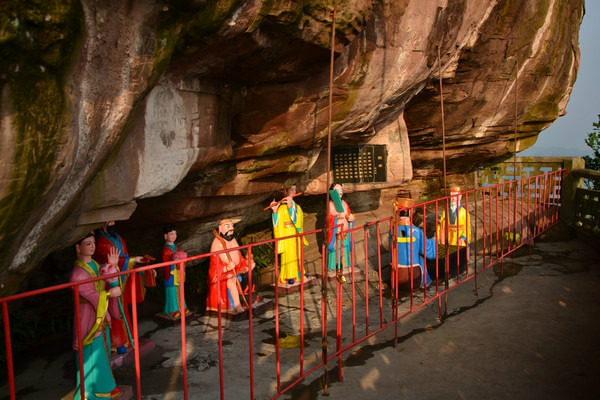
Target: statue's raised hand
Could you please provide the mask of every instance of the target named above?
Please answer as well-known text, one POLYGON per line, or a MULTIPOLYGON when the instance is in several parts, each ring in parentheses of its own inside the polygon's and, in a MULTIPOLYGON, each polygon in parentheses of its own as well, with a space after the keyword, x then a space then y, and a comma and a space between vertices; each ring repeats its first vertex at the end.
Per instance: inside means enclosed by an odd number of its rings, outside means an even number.
POLYGON ((118 266, 119 260, 120 250, 116 249, 115 247, 111 247, 108 254, 107 259, 108 263, 114 266, 118 266))

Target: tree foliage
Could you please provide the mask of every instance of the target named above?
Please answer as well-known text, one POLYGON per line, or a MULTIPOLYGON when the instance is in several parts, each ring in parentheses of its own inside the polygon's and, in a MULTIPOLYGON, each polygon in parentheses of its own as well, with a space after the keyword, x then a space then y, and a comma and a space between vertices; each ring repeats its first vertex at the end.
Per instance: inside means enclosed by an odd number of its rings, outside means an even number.
MULTIPOLYGON (((585 143, 593 150, 594 156, 584 156, 585 164, 586 169, 600 170, 600 115, 598 115, 598 121, 592 124, 594 127, 592 132, 588 133, 588 137, 585 139, 585 143)), ((590 186, 595 190, 600 190, 600 181, 593 181, 590 186)))

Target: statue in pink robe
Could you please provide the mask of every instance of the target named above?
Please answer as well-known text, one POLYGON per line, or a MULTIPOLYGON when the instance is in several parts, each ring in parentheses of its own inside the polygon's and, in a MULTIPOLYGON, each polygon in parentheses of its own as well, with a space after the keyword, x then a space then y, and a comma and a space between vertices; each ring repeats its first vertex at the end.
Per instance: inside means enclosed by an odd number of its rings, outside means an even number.
MULTIPOLYGON (((110 338, 107 327, 110 323, 111 318, 119 319, 118 304, 116 300, 122 293, 117 278, 113 278, 100 280, 79 285, 80 306, 79 311, 79 325, 81 337, 77 334, 77 314, 74 320, 73 348, 79 352, 80 342, 82 347, 85 399, 99 399, 119 396, 120 390, 116 384, 109 361, 110 350, 109 346, 110 338)), ((77 259, 70 278, 70 282, 77 282, 110 274, 117 273, 119 251, 113 248, 108 254, 108 263, 101 266, 92 257, 95 250, 95 239, 92 232, 75 245, 77 259)), ((74 399, 80 399, 81 387, 79 368, 79 355, 77 355, 77 386, 74 399)))

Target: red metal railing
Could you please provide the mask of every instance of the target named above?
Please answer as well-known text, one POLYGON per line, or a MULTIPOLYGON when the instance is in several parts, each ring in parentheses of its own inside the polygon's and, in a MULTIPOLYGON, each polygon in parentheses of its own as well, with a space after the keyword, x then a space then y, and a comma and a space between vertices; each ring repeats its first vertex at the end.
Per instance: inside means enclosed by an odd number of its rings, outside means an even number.
MULTIPOLYGON (((255 364, 255 331, 257 327, 250 312, 247 320, 239 323, 248 325, 248 378, 246 383, 249 398, 278 398, 309 376, 322 370, 322 375, 327 379, 329 364, 335 359, 338 370, 338 380, 343 381, 342 355, 375 335, 394 326, 394 345, 398 338, 398 321, 432 302, 437 300, 440 319, 446 314, 445 305, 449 291, 473 279, 477 293, 477 275, 499 262, 502 269, 505 256, 526 245, 531 246, 534 238, 557 223, 563 170, 462 192, 463 204, 470 218, 471 238, 466 254, 465 270, 461 272, 461 253, 459 243, 438 244, 435 258, 426 262, 433 282, 427 291, 414 286, 413 268, 410 268, 410 288, 402 292, 397 284, 391 284, 391 291, 387 288, 384 277, 397 217, 393 215, 352 228, 346 233, 351 235, 354 245, 351 249, 351 273, 348 284, 328 279, 326 245, 322 243, 320 254, 313 248, 300 246, 300 258, 303 266, 310 251, 321 260, 320 271, 310 271, 321 276, 320 299, 302 283, 300 287, 298 317, 281 311, 279 290, 275 290, 273 329, 275 333, 274 356, 255 364), (300 340, 299 356, 292 366, 284 370, 278 337, 281 332, 282 316, 289 320, 296 317, 300 340), (322 345, 320 351, 307 352, 304 340, 320 331, 322 345), (255 387, 256 375, 273 377, 274 388, 255 387), (316 314, 320 310, 320 319, 305 321, 308 308, 316 314), (332 347, 327 340, 330 326, 335 328, 335 341, 332 347), (327 286, 336 286, 331 299, 327 294, 327 286), (364 274, 364 285, 359 284, 360 274, 364 274), (351 312, 349 319, 344 309, 349 307, 351 312)), ((79 327, 79 286, 103 278, 67 283, 0 299, 2 306, 9 399, 16 399, 16 392, 11 337, 9 303, 17 300, 63 290, 74 290, 76 323, 79 327)), ((410 225, 416 222, 417 214, 422 215, 424 236, 433 235, 427 222, 437 225, 443 209, 448 221, 450 197, 446 197, 421 203, 411 208, 410 225)), ((232 363, 241 364, 241 360, 227 360, 223 351, 224 311, 219 307, 217 314, 217 334, 220 398, 224 399, 232 381, 224 367, 232 363)), ((140 400, 143 392, 138 336, 138 315, 133 286, 132 312, 135 353, 135 397, 140 400)), ((185 311, 181 310, 180 324, 183 383, 181 388, 184 398, 188 399, 189 391, 186 352, 187 329, 185 311)), ((277 255, 279 241, 292 237, 311 237, 311 243, 323 231, 318 229, 304 234, 244 245, 238 249, 247 250, 249 258, 256 246, 273 243, 277 255)), ((167 262, 142 267, 108 276, 119 276, 163 267, 172 264, 167 262)), ((181 260, 185 264, 209 258, 211 254, 204 254, 181 260)), ((390 268, 390 282, 397 282, 398 268, 390 268)), ((254 272, 250 269, 248 275, 248 287, 252 287, 254 272)), ((277 256, 275 258, 275 282, 279 281, 277 256)), ((194 266, 179 269, 181 283, 186 269, 194 266)), ((249 291, 248 303, 253 305, 253 293, 249 291)), ((184 304, 183 289, 180 294, 180 305, 184 304)), ((80 354, 82 333, 78 331, 80 354)), ((80 373, 83 393, 83 369, 80 373)), ((266 329, 263 320, 260 330, 266 329)), ((226 253, 227 249, 213 254, 226 253)), ((79 366, 83 366, 80 355, 79 366)), ((326 380, 323 391, 327 391, 326 380)), ((285 364, 290 364, 288 356, 285 364)))

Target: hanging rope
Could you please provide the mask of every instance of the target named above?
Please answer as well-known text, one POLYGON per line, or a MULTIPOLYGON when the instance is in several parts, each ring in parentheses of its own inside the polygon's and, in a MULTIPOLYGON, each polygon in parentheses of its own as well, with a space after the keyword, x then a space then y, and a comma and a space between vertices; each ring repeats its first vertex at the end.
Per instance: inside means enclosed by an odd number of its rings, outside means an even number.
POLYGON ((515 76, 515 106, 514 129, 514 137, 513 160, 513 181, 516 181, 516 164, 517 142, 518 118, 518 73, 519 69, 518 62, 518 57, 516 61, 515 76))
MULTIPOLYGON (((438 67, 439 77, 440 95, 441 117, 442 134, 443 156, 443 193, 446 198, 448 195, 447 181, 446 158, 445 122, 443 94, 442 72, 441 59, 441 40, 437 48, 438 52, 438 67)), ((444 307, 444 316, 447 316, 447 307, 449 283, 449 270, 448 265, 449 261, 448 240, 445 240, 444 247, 445 286, 444 307)), ((446 201, 445 214, 446 214, 444 231, 448 233, 448 224, 449 218, 447 217, 449 212, 448 207, 448 201, 446 201)))
MULTIPOLYGON (((517 227, 516 226, 517 197, 518 191, 518 185, 516 181, 517 171, 516 163, 517 145, 518 118, 518 73, 519 69, 518 62, 518 54, 515 63, 516 66, 515 71, 515 105, 514 128, 514 133, 513 164, 513 182, 515 182, 515 189, 513 205, 513 238, 517 239, 516 238, 517 227)), ((509 246, 517 245, 516 241, 514 243, 509 240, 509 246)), ((513 255, 514 258, 514 252, 513 255)))
MULTIPOLYGON (((336 7, 334 7, 332 13, 332 25, 331 42, 330 65, 329 88, 329 101, 328 124, 327 153, 326 193, 325 216, 325 221, 323 245, 324 262, 328 264, 328 258, 326 255, 327 247, 329 212, 329 204, 330 198, 329 193, 331 169, 331 144, 332 122, 333 77, 334 69, 335 28, 336 16, 336 7)), ((323 395, 328 396, 328 381, 327 348, 327 307, 323 307, 323 315, 322 346, 322 357, 324 365, 323 382, 323 395)), ((327 294, 328 266, 325 264, 325 269, 322 274, 322 304, 327 304, 327 294)))
POLYGON ((444 109, 442 76, 441 55, 441 41, 437 48, 438 52, 438 61, 439 79, 440 95, 441 117, 442 134, 443 154, 443 184, 444 196, 447 196, 447 184, 446 177, 447 179, 446 162, 446 151, 445 128, 445 118, 444 109))
POLYGON ((332 15, 332 27, 331 42, 330 63, 329 86, 329 96, 328 125, 327 148, 327 160, 326 189, 326 217, 328 217, 329 211, 329 189, 331 182, 331 145, 332 123, 332 110, 333 88, 334 59, 335 35, 336 7, 333 8, 332 15))

